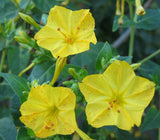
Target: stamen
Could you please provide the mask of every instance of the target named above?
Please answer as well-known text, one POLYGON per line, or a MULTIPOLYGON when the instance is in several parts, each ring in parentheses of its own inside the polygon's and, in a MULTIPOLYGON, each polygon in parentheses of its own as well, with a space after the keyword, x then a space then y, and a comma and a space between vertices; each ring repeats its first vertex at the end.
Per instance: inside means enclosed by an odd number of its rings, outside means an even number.
POLYGON ((60 31, 60 28, 57 28, 58 31, 60 31))
POLYGON ((111 100, 109 103, 110 104, 112 104, 111 100))
POLYGON ((118 113, 120 113, 120 110, 117 110, 118 113))
POLYGON ((109 106, 107 109, 108 110, 110 110, 109 106))
POLYGON ((45 126, 45 129, 50 129, 50 127, 49 126, 45 126))
POLYGON ((111 104, 110 107, 113 108, 113 104, 111 104))
POLYGON ((54 126, 53 122, 52 124, 51 122, 51 126, 54 126))
POLYGON ((115 102, 113 103, 117 102, 117 99, 116 99, 112 101, 115 102))
POLYGON ((72 41, 72 39, 70 38, 68 38, 68 42, 71 43, 72 41))
POLYGON ((77 27, 77 30, 80 30, 80 27, 77 27))

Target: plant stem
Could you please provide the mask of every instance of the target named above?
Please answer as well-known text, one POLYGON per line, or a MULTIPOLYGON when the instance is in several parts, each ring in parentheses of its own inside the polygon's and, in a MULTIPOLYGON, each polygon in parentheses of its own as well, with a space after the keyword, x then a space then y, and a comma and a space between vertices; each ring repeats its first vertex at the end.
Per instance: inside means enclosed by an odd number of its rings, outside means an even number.
MULTIPOLYGON (((128 56, 132 56, 133 54, 133 50, 134 42, 135 28, 133 24, 131 27, 130 39, 129 44, 129 51, 128 56)), ((133 6, 131 2, 129 2, 129 5, 130 17, 133 23, 134 19, 133 10, 133 6)), ((131 63, 131 62, 130 61, 130 63, 131 63)))
POLYGON ((6 54, 6 50, 4 49, 3 48, 2 55, 2 56, 0 64, 0 72, 2 72, 3 68, 3 66, 6 54))
POLYGON ((157 50, 157 51, 147 57, 140 61, 141 64, 144 63, 152 58, 160 53, 160 49, 157 50))
POLYGON ((31 64, 19 73, 19 76, 21 76, 30 69, 34 66, 35 66, 35 63, 31 63, 31 64))

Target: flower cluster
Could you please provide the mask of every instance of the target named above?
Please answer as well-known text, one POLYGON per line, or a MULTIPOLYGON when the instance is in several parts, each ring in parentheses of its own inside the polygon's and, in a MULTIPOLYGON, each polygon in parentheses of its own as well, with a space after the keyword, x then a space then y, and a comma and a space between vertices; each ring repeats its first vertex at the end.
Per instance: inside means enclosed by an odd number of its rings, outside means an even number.
MULTIPOLYGON (((51 51, 52 55, 56 58, 58 57, 54 75, 50 85, 44 84, 32 87, 28 95, 28 99, 22 104, 20 109, 21 115, 20 119, 28 128, 32 129, 37 137, 44 138, 57 134, 68 135, 76 131, 84 140, 90 140, 92 139, 79 129, 76 121, 75 114, 76 97, 72 90, 66 87, 52 87, 59 76, 66 63, 67 56, 79 53, 89 49, 90 42, 95 43, 97 42, 94 31, 95 24, 92 16, 89 10, 84 10, 72 11, 60 6, 56 6, 50 11, 47 23, 35 36, 38 44, 40 46, 51 51)), ((115 60, 102 74, 97 74, 86 76, 80 84, 79 82, 79 87, 87 102, 86 111, 87 119, 89 124, 97 128, 108 125, 115 125, 121 129, 125 130, 129 130, 135 125, 139 126, 141 122, 143 112, 150 102, 154 94, 155 84, 148 80, 139 76, 136 76, 131 66, 127 62, 115 60)))

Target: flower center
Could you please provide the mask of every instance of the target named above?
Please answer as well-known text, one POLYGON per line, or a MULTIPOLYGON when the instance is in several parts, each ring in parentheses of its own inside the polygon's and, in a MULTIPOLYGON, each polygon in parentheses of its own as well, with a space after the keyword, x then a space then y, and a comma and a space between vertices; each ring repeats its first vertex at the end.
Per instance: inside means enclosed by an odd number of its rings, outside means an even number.
POLYGON ((123 97, 121 96, 115 96, 117 97, 113 97, 108 101, 109 105, 107 108, 107 110, 114 110, 118 113, 120 113, 120 108, 124 103, 123 97))

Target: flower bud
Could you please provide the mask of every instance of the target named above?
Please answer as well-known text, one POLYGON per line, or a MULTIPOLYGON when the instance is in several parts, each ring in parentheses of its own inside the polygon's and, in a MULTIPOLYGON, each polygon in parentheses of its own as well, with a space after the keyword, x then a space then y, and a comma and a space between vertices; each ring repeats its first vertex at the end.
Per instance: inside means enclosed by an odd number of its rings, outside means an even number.
POLYGON ((39 24, 37 24, 35 20, 31 17, 30 16, 19 12, 19 15, 23 20, 32 25, 38 29, 40 29, 41 28, 39 24))
POLYGON ((141 4, 141 1, 139 0, 134 1, 137 3, 135 3, 136 5, 136 14, 139 15, 144 15, 145 13, 145 11, 141 4))

